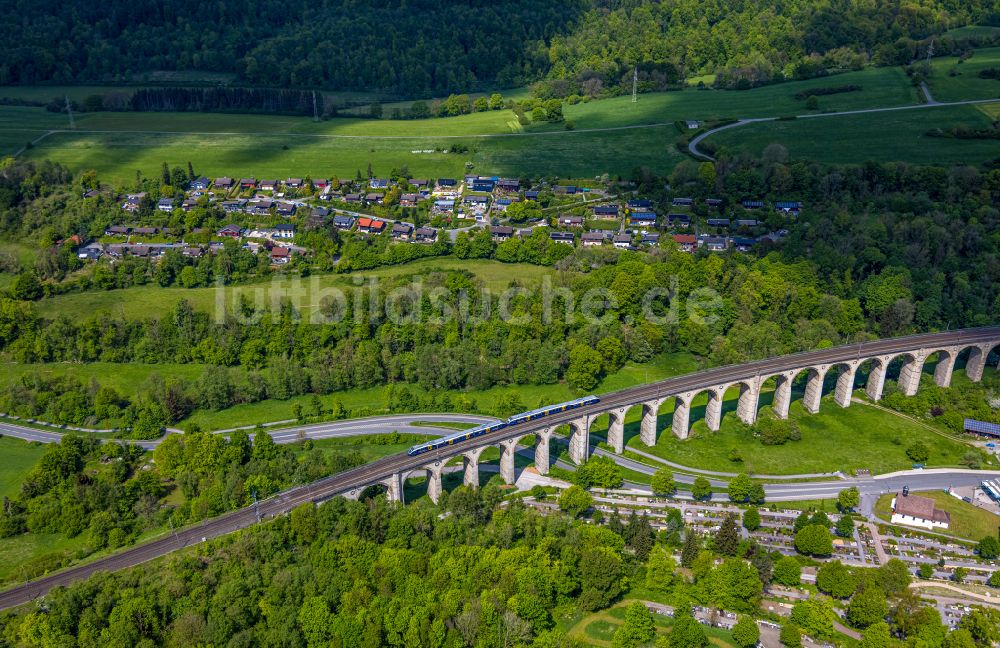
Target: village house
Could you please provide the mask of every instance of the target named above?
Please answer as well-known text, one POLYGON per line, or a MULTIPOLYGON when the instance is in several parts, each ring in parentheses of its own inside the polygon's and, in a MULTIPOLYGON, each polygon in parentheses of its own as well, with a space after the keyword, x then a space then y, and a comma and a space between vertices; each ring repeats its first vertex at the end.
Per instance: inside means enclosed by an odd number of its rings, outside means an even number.
POLYGON ((675 234, 673 239, 680 249, 681 251, 688 252, 694 252, 698 245, 697 236, 685 234, 675 234))
POLYGON ((717 209, 722 207, 723 203, 723 199, 711 198, 706 198, 704 202, 710 208, 715 208, 717 209))
POLYGON ((504 197, 506 198, 498 198, 494 201, 493 206, 493 211, 506 212, 507 208, 517 200, 514 199, 504 197))
POLYGON ((160 198, 157 204, 157 208, 159 211, 170 212, 174 209, 173 200, 169 198, 160 198))
POLYGON ((245 212, 252 215, 268 215, 275 204, 270 198, 256 198, 245 205, 245 212))
POLYGON ((453 213, 455 204, 455 201, 450 199, 440 199, 435 201, 432 207, 432 213, 445 214, 453 213))
POLYGON ((622 249, 628 249, 632 247, 632 235, 622 233, 616 234, 613 238, 613 244, 615 248, 622 249))
POLYGON ((710 218, 706 220, 707 225, 711 227, 729 227, 731 223, 730 219, 726 218, 710 218))
POLYGON ((259 189, 263 191, 270 191, 272 192, 276 190, 278 185, 278 180, 261 180, 259 184, 259 189))
POLYGON ((648 210, 652 208, 652 201, 648 199, 634 199, 628 201, 627 206, 630 209, 635 209, 648 210))
POLYGON ((290 217, 295 214, 297 208, 294 203, 283 201, 276 202, 275 212, 280 216, 290 217))
POLYGON ((386 222, 373 218, 363 217, 358 219, 357 224, 357 228, 359 232, 377 234, 385 230, 386 222))
POLYGON ((419 190, 424 190, 429 186, 429 181, 425 179, 410 179, 408 182, 409 185, 419 190))
POLYGON ((327 189, 330 185, 328 179, 324 178, 313 179, 313 187, 319 190, 323 190, 327 189))
POLYGON ((540 191, 536 189, 526 190, 524 193, 525 200, 529 200, 536 201, 539 197, 540 191))
POLYGON ((185 199, 181 204, 181 209, 186 212, 188 212, 192 209, 197 206, 197 201, 192 199, 185 199))
POLYGON ((499 178, 495 184, 495 190, 502 192, 518 192, 520 188, 520 181, 516 179, 499 178))
POLYGON ((399 205, 405 207, 415 207, 420 198, 420 195, 416 193, 405 193, 400 196, 400 200, 399 205))
POLYGON ((687 229, 690 224, 690 217, 685 214, 668 214, 667 219, 668 226, 672 228, 683 229, 687 229))
POLYGON ((745 209, 751 210, 755 209, 759 209, 764 207, 764 202, 760 200, 744 200, 739 204, 745 209))
POLYGON ((349 193, 344 196, 344 201, 350 203, 362 203, 362 193, 349 193))
POLYGON ((689 207, 693 205, 693 198, 679 197, 677 198, 673 198, 672 202, 672 206, 677 207, 689 207))
POLYGON ((280 224, 276 226, 273 233, 273 237, 279 239, 293 239, 295 235, 295 230, 293 224, 280 224))
POLYGON ((203 191, 208 189, 211 184, 212 184, 210 179, 204 176, 200 176, 194 180, 189 184, 189 188, 193 190, 199 190, 203 191))
POLYGON ((729 239, 725 237, 709 236, 702 236, 700 243, 705 246, 705 248, 711 252, 722 252, 728 249, 729 243, 729 239))
POLYGON ((760 223, 755 219, 738 219, 734 222, 737 227, 741 227, 750 228, 755 227, 760 223))
POLYGON ((656 216, 655 212, 647 211, 634 211, 629 214, 628 220, 630 226, 638 228, 652 228, 656 226, 656 216))
POLYGON ((243 199, 239 200, 223 201, 221 204, 222 210, 228 213, 233 213, 243 211, 247 202, 243 199))
POLYGON ((551 240, 555 242, 562 243, 570 245, 574 245, 575 239, 574 235, 569 232, 551 232, 549 236, 551 240))
POLYGON ((240 238, 242 233, 242 229, 237 225, 233 224, 229 224, 218 230, 216 234, 217 236, 233 238, 240 238))
POLYGON ((802 203, 798 201, 779 201, 775 203, 775 210, 787 214, 798 216, 802 208, 802 203))
POLYGON ((757 242, 755 239, 746 237, 733 237, 733 245, 736 250, 742 252, 749 252, 757 242))
POLYGON ((501 242, 510 239, 513 235, 514 231, 513 227, 507 226, 494 226, 490 228, 492 241, 501 242))
POLYGON ((297 189, 303 187, 304 183, 302 178, 289 178, 285 180, 285 187, 291 189, 297 189))
POLYGON ((495 181, 491 178, 478 177, 471 180, 471 190, 477 192, 485 192, 489 193, 493 191, 495 183, 495 181))
POLYGON ((594 231, 584 233, 581 237, 581 245, 584 247, 594 247, 603 245, 607 238, 606 234, 604 232, 594 231))
POLYGON ((421 227, 416 229, 414 236, 416 242, 421 243, 432 243, 436 240, 438 232, 434 228, 426 227, 421 227))
POLYGON ((560 215, 557 220, 557 225, 564 227, 583 227, 584 223, 584 218, 580 216, 568 215, 560 215))
POLYGON ((198 246, 191 246, 189 247, 184 247, 182 251, 182 255, 187 258, 201 258, 204 254, 204 249, 198 246))
POLYGON ((213 187, 226 191, 231 190, 233 186, 233 182, 232 178, 226 177, 216 178, 212 184, 213 187))
POLYGON ((108 227, 104 232, 105 236, 128 236, 131 232, 131 228, 127 226, 116 225, 108 227))
POLYGON ((379 202, 383 199, 383 193, 369 192, 364 197, 364 203, 369 204, 379 202))
POLYGON ((382 178, 371 178, 369 181, 369 187, 372 189, 387 189, 389 185, 389 180, 382 178))
POLYGON ((641 243, 643 245, 654 246, 658 245, 660 237, 660 233, 642 232, 641 243))
POLYGON ((927 529, 940 528, 947 529, 950 524, 950 514, 937 508, 935 501, 931 498, 909 494, 905 489, 903 494, 898 494, 892 499, 891 506, 893 513, 890 521, 894 524, 902 524, 910 526, 915 526, 927 529))
POLYGON ((336 215, 333 219, 333 223, 336 228, 340 230, 350 230, 353 226, 355 222, 354 218, 348 215, 336 215))
POLYGON ((270 250, 270 258, 272 263, 280 265, 288 263, 291 257, 291 250, 285 247, 275 246, 270 250))
POLYGON ((143 199, 147 196, 147 192, 141 192, 139 193, 126 195, 124 203, 122 205, 122 209, 129 212, 133 212, 138 210, 143 199))
POLYGON ((398 240, 408 240, 410 239, 414 229, 413 225, 403 222, 398 222, 393 225, 391 232, 392 238, 398 240))
POLYGON ((134 227, 131 231, 132 234, 138 236, 154 236, 159 232, 158 228, 154 227, 134 227))
POLYGON ((92 242, 87 245, 78 249, 77 251, 77 255, 80 260, 87 261, 97 261, 104 253, 104 248, 99 242, 92 242))
POLYGON ((244 178, 240 180, 240 188, 243 190, 252 189, 256 187, 258 182, 253 178, 244 178))
POLYGON ((610 205, 598 205, 593 208, 593 214, 595 218, 604 219, 617 218, 619 214, 619 209, 617 204, 610 205))

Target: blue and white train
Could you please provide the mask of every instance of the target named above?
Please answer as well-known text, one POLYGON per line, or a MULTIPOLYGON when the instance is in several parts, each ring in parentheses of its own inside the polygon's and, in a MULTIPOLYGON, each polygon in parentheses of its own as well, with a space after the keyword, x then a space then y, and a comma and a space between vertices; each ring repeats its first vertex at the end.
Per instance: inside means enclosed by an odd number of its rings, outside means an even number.
POLYGON ((547 416, 600 402, 596 396, 587 396, 578 399, 517 414, 510 417, 505 421, 480 425, 470 429, 456 432, 434 440, 413 446, 408 451, 408 455, 413 456, 426 452, 453 445, 514 425, 539 419, 547 416))

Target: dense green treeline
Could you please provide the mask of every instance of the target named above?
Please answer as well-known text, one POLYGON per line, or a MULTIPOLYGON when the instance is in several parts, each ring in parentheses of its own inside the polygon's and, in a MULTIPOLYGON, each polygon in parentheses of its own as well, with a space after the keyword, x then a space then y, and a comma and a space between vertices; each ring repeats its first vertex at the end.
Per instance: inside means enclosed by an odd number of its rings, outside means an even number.
MULTIPOLYGON (((675 0, 660 2, 603 2, 582 17, 576 29, 554 37, 550 48, 551 80, 542 84, 544 95, 620 93, 631 90, 633 71, 637 66, 641 85, 647 89, 665 89, 684 78, 709 73, 717 73, 716 84, 723 87, 744 88, 784 79, 807 78, 862 67, 870 62, 879 65, 905 64, 919 56, 927 44, 918 42, 959 23, 1000 20, 997 4, 988 0, 963 3, 941 2, 920 3, 888 2, 875 3, 798 1, 775 3, 768 0, 727 1, 675 0)), ((968 47, 968 43, 937 37, 934 50, 940 54, 968 47)))
MULTIPOLYGON (((106 548, 113 549, 133 543, 147 530, 170 526, 177 527, 247 505, 295 484, 305 483, 366 463, 359 452, 328 452, 312 447, 312 441, 291 445, 277 445, 267 433, 255 434, 253 440, 241 429, 228 437, 198 432, 168 436, 150 456, 138 446, 121 443, 101 443, 95 438, 66 434, 59 443, 49 444, 35 467, 27 474, 16 497, 4 498, 0 518, 0 539, 27 534, 57 534, 67 538, 79 538, 81 542, 72 553, 54 552, 19 566, 18 578, 28 578, 106 548)), ((398 443, 417 438, 410 435, 387 435, 384 439, 398 443)))
MULTIPOLYGON (((556 95, 618 93, 631 86, 632 71, 637 65, 644 89, 670 87, 683 77, 718 72, 721 86, 738 87, 859 67, 871 61, 882 65, 907 63, 921 53, 923 40, 959 25, 1000 22, 1000 9, 992 0, 860 3, 754 0, 739 2, 672 0, 537 2, 522 1, 445 3, 429 0, 367 4, 351 0, 330 0, 320 3, 244 0, 217 5, 175 0, 153 6, 117 1, 98 6, 79 1, 30 3, 19 1, 9 8, 20 20, 0 29, 0 84, 128 82, 154 70, 230 73, 250 85, 270 87, 321 87, 345 90, 376 90, 412 97, 521 85, 548 76, 543 93, 556 95)), ((934 51, 945 54, 968 46, 969 41, 937 37, 934 51)), ((308 101, 292 110, 310 113, 308 101)))
POLYGON ((466 91, 485 86, 515 86, 537 77, 546 67, 545 43, 557 30, 567 28, 584 6, 582 2, 526 2, 522 1, 446 3, 431 1, 367 3, 354 0, 330 0, 322 3, 249 0, 212 4, 183 0, 173 0, 156 6, 117 1, 100 7, 83 2, 34 4, 17 1, 8 9, 22 19, 1 29, 0 84, 51 82, 66 83, 84 80, 127 81, 135 74, 157 70, 227 72, 253 85, 385 90, 409 96, 466 91))
MULTIPOLYGON (((679 510, 669 510, 667 528, 657 534, 646 517, 593 514, 594 525, 556 514, 542 515, 490 484, 480 490, 462 486, 444 495, 440 507, 423 500, 407 507, 389 504, 381 497, 356 502, 338 498, 317 507, 309 503, 282 517, 181 554, 165 557, 157 566, 99 575, 46 596, 45 605, 0 615, 0 645, 30 648, 45 646, 192 646, 197 645, 314 647, 401 646, 512 648, 519 646, 576 648, 583 639, 567 635, 564 619, 610 606, 625 596, 651 598, 676 608, 669 634, 658 635, 649 611, 640 603, 630 603, 613 642, 622 647, 705 648, 709 643, 704 628, 691 617, 695 606, 715 606, 740 616, 731 636, 737 646, 753 646, 759 637, 752 617, 764 615, 759 608, 764 586, 774 581, 799 586, 801 566, 811 560, 772 553, 740 537, 735 517, 727 518, 707 542, 686 527, 679 510)), ((908 587, 911 577, 902 561, 892 560, 878 569, 849 568, 836 561, 824 564, 818 576, 819 593, 795 606, 781 633, 785 645, 798 646, 803 632, 818 640, 839 640, 834 598, 847 606, 846 622, 863 631, 865 648, 889 648, 894 637, 903 645, 957 648, 988 646, 999 637, 996 612, 975 608, 949 633, 936 608, 921 601, 908 587)), ((804 529, 825 533, 829 544, 829 518, 816 513, 804 529)))

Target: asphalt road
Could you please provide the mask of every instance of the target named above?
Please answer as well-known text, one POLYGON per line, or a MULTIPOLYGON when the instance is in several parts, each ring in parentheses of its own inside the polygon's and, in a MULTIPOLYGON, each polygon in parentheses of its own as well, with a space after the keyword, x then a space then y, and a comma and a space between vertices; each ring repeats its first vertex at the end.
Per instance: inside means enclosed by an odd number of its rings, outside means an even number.
MULTIPOLYGON (((427 422, 439 422, 477 424, 497 421, 497 418, 468 414, 416 414, 388 415, 281 428, 267 431, 278 444, 293 443, 303 438, 318 440, 339 437, 374 434, 388 434, 394 431, 403 433, 441 436, 453 430, 447 428, 420 424, 427 422)), ((46 443, 58 443, 64 433, 53 432, 0 422, 0 434, 25 440, 46 443)), ((145 441, 125 440, 148 450, 155 449, 169 434, 158 439, 145 441)), ((255 434, 256 430, 247 430, 251 437, 255 434)), ((229 431, 217 433, 229 435, 229 431)))
MULTIPOLYGON (((282 514, 305 502, 320 501, 374 484, 394 474, 443 462, 467 448, 495 444, 575 420, 585 415, 597 415, 612 408, 630 405, 681 393, 816 365, 826 365, 868 357, 889 355, 918 349, 1000 341, 1000 326, 882 340, 812 351, 738 365, 719 367, 642 386, 602 395, 599 403, 547 417, 541 420, 505 428, 478 438, 474 445, 457 447, 414 456, 398 454, 281 493, 259 503, 257 507, 241 509, 99 560, 30 582, 0 593, 0 609, 22 604, 44 594, 53 587, 83 579, 98 571, 112 571, 137 565, 181 548, 252 525, 261 517, 282 514)), ((807 499, 819 489, 844 488, 843 481, 819 487, 815 483, 774 485, 770 488, 796 493, 794 499, 807 499)), ((927 483, 943 484, 949 477, 927 472, 927 483)), ((895 485, 893 477, 878 485, 871 488, 889 488, 895 485)), ((912 490, 922 487, 912 480, 924 478, 906 476, 912 490)), ((771 491, 777 499, 785 492, 771 491)))

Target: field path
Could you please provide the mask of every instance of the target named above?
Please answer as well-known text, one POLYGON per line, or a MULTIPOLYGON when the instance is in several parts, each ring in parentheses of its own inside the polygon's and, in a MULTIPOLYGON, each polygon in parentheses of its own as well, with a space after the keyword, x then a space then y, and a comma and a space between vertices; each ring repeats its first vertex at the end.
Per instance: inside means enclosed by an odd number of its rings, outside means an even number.
MULTIPOLYGON (((794 119, 808 119, 885 112, 979 104, 994 103, 1000 101, 1000 98, 979 99, 950 102, 938 102, 933 100, 928 90, 926 90, 927 103, 890 107, 861 109, 845 111, 795 115, 794 119)), ((778 121, 782 117, 764 117, 762 118, 743 119, 707 131, 698 135, 689 142, 688 150, 694 157, 714 162, 714 157, 698 149, 698 144, 708 137, 721 131, 753 123, 778 121)))

